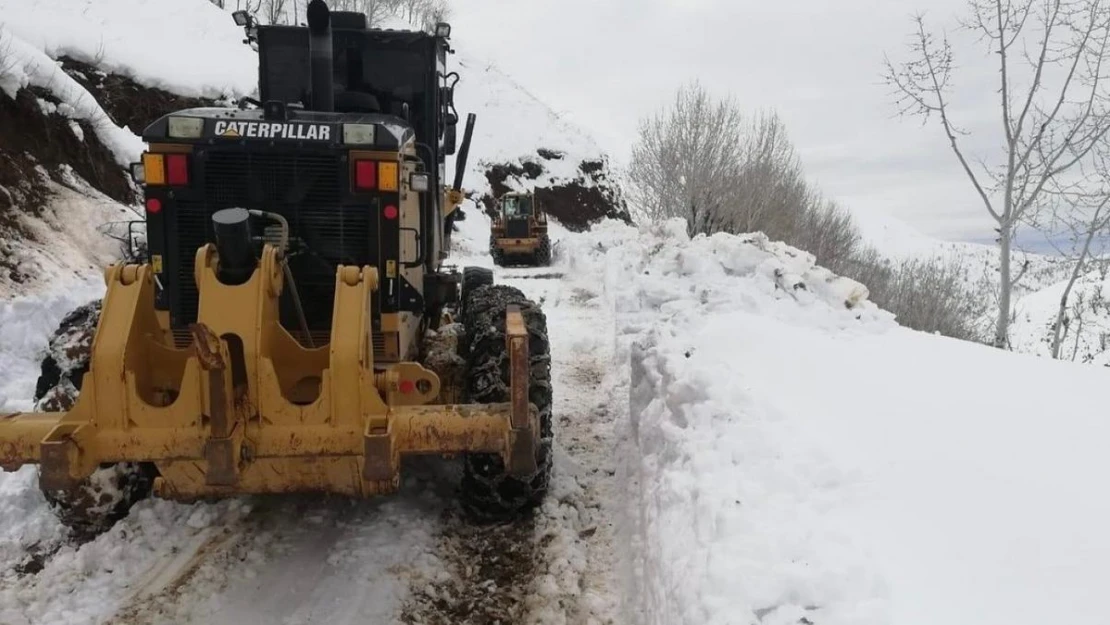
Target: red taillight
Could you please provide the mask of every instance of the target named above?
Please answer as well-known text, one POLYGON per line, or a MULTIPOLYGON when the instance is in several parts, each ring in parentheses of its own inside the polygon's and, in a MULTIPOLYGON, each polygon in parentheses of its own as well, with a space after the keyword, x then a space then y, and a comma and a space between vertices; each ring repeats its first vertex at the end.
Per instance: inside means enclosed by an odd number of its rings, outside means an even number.
POLYGON ((392 205, 388 205, 384 207, 382 212, 384 217, 389 220, 397 219, 398 214, 398 209, 392 205))
POLYGON ((162 204, 160 200, 156 198, 150 198, 146 200, 146 208, 148 212, 152 214, 156 214, 160 212, 162 208, 162 204))
POLYGON ((374 190, 377 185, 377 169, 375 161, 361 160, 355 162, 355 185, 358 190, 374 190))
POLYGON ((184 186, 188 185, 188 163, 187 156, 183 154, 170 154, 166 156, 167 181, 169 185, 176 186, 184 186))
POLYGON ((402 394, 411 394, 415 389, 415 385, 413 381, 409 380, 403 380, 399 382, 399 389, 402 394))

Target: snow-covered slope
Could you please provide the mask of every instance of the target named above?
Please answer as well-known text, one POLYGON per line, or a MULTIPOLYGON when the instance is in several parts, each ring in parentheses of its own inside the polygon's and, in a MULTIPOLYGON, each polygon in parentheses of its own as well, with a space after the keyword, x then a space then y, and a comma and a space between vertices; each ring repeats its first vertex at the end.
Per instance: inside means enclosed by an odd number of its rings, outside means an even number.
POLYGON ((67 56, 98 66, 103 70, 133 78, 136 82, 187 96, 243 96, 254 92, 257 81, 256 54, 242 43, 243 34, 226 13, 205 0, 43 0, 0 0, 0 27, 52 58, 67 56))
MULTIPOLYGON (((1065 360, 1104 366, 1110 365, 1110 287, 1105 276, 1098 270, 1078 277, 1068 297, 1061 340, 1060 357, 1065 360)), ((1024 297, 1016 304, 1012 335, 1015 350, 1047 357, 1052 356, 1053 330, 1067 283, 1067 278, 1024 297)))

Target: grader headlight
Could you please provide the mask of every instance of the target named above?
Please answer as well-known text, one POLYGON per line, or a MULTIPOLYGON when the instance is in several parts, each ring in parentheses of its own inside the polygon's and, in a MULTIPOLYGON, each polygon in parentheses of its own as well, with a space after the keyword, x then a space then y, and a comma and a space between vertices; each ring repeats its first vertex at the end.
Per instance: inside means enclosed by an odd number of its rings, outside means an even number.
POLYGON ((181 139, 193 139, 200 138, 203 133, 204 120, 201 118, 172 116, 168 118, 168 136, 172 138, 181 139))
POLYGON ((375 124, 343 124, 343 143, 349 145, 373 145, 375 141, 375 124))

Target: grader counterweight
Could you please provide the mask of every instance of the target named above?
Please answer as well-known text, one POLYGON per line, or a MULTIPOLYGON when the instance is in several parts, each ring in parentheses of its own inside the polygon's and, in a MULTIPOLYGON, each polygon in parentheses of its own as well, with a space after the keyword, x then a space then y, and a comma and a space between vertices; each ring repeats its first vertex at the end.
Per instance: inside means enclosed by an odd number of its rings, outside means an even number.
POLYGON ((461 274, 443 265, 451 221, 462 200, 461 177, 475 118, 469 115, 453 188, 443 182, 445 160, 456 148, 453 94, 458 75, 446 72, 450 26, 440 23, 432 33, 368 29, 363 14, 330 11, 322 0, 308 4, 308 27, 256 26, 249 17, 237 14, 260 58, 260 99, 232 108, 188 109, 165 116, 143 131, 148 148, 131 172, 144 190, 148 244, 144 263, 115 265, 105 270, 106 291, 87 362, 79 373, 79 393, 68 411, 0 416, 0 467, 40 464, 40 485, 66 522, 83 531, 100 531, 146 493, 179 500, 259 493, 324 492, 360 497, 389 493, 398 489, 401 456, 413 454, 462 454, 465 463, 461 493, 465 507, 482 516, 508 517, 542 500, 551 470, 551 393, 545 314, 515 288, 492 284, 492 274, 469 268, 461 274), (447 337, 461 335, 453 372, 424 361, 447 337), (117 500, 107 504, 94 492, 105 479, 115 481, 117 500))

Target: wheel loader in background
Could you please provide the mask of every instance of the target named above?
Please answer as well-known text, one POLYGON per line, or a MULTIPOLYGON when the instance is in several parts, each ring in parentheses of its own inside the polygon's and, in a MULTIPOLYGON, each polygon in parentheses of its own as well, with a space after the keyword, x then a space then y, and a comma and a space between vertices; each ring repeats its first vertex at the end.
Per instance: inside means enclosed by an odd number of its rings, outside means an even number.
POLYGON ((143 263, 113 265, 104 272, 107 288, 75 402, 66 411, 0 415, 0 466, 8 470, 34 462, 40 466, 40 487, 66 523, 83 532, 100 532, 146 494, 183 501, 263 493, 325 492, 362 498, 397 491, 402 457, 414 454, 463 455, 461 502, 479 517, 509 518, 543 499, 551 470, 551 386, 546 319, 540 308, 515 288, 492 284, 492 272, 477 268, 458 269, 444 265, 451 220, 464 196, 460 185, 476 117, 469 115, 451 188, 444 183, 446 155, 455 154, 457 121, 452 97, 459 76, 446 70, 451 26, 441 22, 432 33, 369 29, 362 13, 331 12, 322 0, 307 5, 307 26, 259 26, 245 13, 234 14, 259 54, 259 97, 234 107, 185 109, 160 118, 143 132, 147 150, 131 172, 143 190, 148 249, 143 263))
POLYGON ((547 266, 551 264, 552 250, 548 230, 547 215, 534 193, 509 192, 502 195, 497 202, 497 214, 491 222, 490 254, 496 265, 501 266, 508 264, 524 264, 536 266, 547 266))

